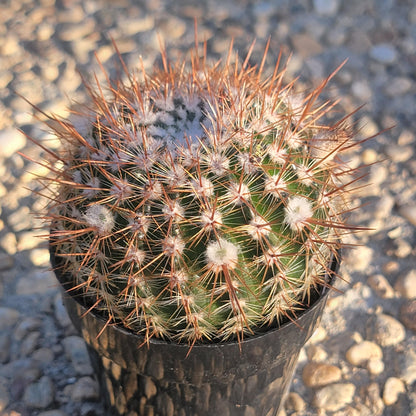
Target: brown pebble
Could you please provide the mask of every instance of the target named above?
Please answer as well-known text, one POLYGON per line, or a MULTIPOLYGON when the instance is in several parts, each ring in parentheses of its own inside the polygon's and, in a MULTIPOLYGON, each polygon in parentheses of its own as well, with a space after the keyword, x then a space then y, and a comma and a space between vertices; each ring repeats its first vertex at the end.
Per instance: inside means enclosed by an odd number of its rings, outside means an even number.
POLYGON ((305 384, 309 387, 319 387, 327 385, 335 382, 341 380, 341 370, 337 367, 333 365, 320 363, 315 363, 313 362, 306 365, 303 370, 302 377, 305 384))
POLYGON ((416 331, 416 300, 409 300, 403 304, 400 310, 400 321, 409 329, 416 331))

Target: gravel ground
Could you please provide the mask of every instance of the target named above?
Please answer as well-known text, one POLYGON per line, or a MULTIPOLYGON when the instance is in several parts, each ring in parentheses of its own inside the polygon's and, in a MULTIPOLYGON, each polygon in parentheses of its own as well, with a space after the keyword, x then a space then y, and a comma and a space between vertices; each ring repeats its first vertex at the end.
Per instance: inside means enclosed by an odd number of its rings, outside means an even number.
POLYGON ((259 60, 269 36, 272 42, 266 68, 271 69, 280 48, 293 53, 288 69, 289 77, 300 76, 305 86, 314 85, 348 58, 343 70, 335 76, 324 97, 342 97, 341 109, 348 112, 366 104, 354 117, 360 137, 368 137, 383 129, 396 126, 363 145, 361 153, 350 156, 356 164, 363 162, 371 164, 359 199, 364 205, 354 215, 354 221, 372 228, 350 240, 364 246, 346 253, 341 272, 346 281, 331 298, 320 328, 303 350, 284 414, 303 416, 321 415, 342 416, 416 416, 416 265, 415 261, 416 243, 416 137, 416 5, 413 0, 279 0, 271 1, 232 0, 226 1, 106 0, 2 0, 0 8, 0 377, 0 414, 6 416, 103 416, 98 393, 82 340, 75 333, 62 306, 59 292, 49 266, 45 242, 37 237, 40 220, 29 213, 42 207, 43 202, 34 192, 33 175, 42 174, 42 167, 24 160, 14 152, 19 151, 39 160, 40 150, 18 132, 18 128, 53 147, 57 144, 34 115, 33 109, 16 94, 20 93, 43 110, 65 115, 69 98, 81 101, 86 97, 79 73, 89 79, 98 68, 95 53, 112 76, 117 74, 116 58, 110 39, 115 40, 129 68, 137 66, 140 57, 148 70, 158 58, 158 34, 166 40, 169 55, 174 58, 193 45, 195 17, 198 21, 200 40, 207 40, 208 57, 217 59, 225 55, 232 37, 241 56, 253 39, 257 39, 252 61, 259 60))

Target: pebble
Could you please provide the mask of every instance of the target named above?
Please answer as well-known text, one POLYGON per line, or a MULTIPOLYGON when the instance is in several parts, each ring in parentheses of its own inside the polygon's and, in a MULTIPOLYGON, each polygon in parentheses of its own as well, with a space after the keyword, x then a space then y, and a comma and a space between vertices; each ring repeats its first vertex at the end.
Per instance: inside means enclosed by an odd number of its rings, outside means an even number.
POLYGON ((409 349, 401 352, 401 353, 396 355, 395 366, 395 371, 398 377, 405 382, 407 386, 411 386, 416 380, 416 353, 413 349, 409 349))
POLYGON ((16 324, 20 316, 20 313, 16 310, 11 308, 5 307, 0 307, 0 330, 6 330, 6 329, 11 327, 16 324))
POLYGON ((395 62, 397 58, 397 52, 395 48, 391 45, 389 44, 380 44, 372 47, 370 51, 370 56, 375 60, 383 64, 390 64, 395 62))
POLYGON ((17 285, 16 289, 16 293, 23 296, 26 295, 34 295, 43 293, 48 292, 53 292, 57 291, 58 284, 53 272, 44 270, 38 270, 34 269, 32 272, 20 279, 17 285))
POLYGON ((32 357, 37 363, 39 363, 42 369, 45 369, 50 366, 54 359, 54 353, 51 349, 44 347, 42 347, 33 352, 32 357))
POLYGON ((392 210, 395 204, 395 198, 390 195, 382 195, 376 203, 374 209, 374 214, 375 218, 379 219, 383 219, 386 218, 391 215, 392 210))
POLYGON ((349 250, 345 260, 351 270, 359 272, 366 272, 372 262, 373 255, 374 253, 372 248, 364 246, 349 250))
POLYGON ((287 397, 287 398, 285 402, 285 408, 290 411, 299 412, 304 412, 305 408, 306 408, 306 404, 304 400, 300 395, 295 392, 290 392, 287 397))
POLYGON ((323 51, 321 44, 308 35, 306 34, 295 34, 292 38, 292 43, 294 48, 299 55, 303 58, 308 58, 315 55, 319 54, 323 51))
POLYGON ((413 85, 412 80, 406 77, 397 77, 392 80, 388 84, 385 89, 386 94, 390 97, 394 98, 398 96, 404 95, 410 91, 413 85))
POLYGON ((339 8, 340 4, 340 0, 313 0, 313 5, 315 10, 319 15, 328 16, 334 16, 337 12, 339 8))
POLYGON ((416 269, 412 269, 407 273, 403 275, 399 276, 394 286, 395 290, 398 291, 401 296, 408 299, 416 299, 416 269))
POLYGON ((0 234, 0 246, 8 255, 13 256, 17 251, 17 241, 16 236, 14 233, 8 232, 2 236, 0 234))
POLYGON ((368 319, 366 327, 367 329, 367 337, 381 346, 381 347, 394 346, 398 344, 404 340, 406 335, 404 326, 397 320, 391 316, 384 314, 377 314, 372 316, 368 319))
POLYGON ((383 352, 379 345, 373 342, 369 341, 363 341, 354 345, 347 350, 346 355, 348 362, 355 366, 361 366, 367 364, 371 360, 381 360, 383 356, 383 352))
POLYGON ((66 355, 69 357, 76 372, 80 375, 92 375, 93 373, 86 346, 84 340, 80 337, 75 335, 64 338, 62 342, 65 350, 66 355))
POLYGON ((399 395, 406 392, 406 389, 403 381, 396 377, 389 377, 386 381, 383 392, 383 401, 386 406, 390 406, 396 403, 399 397, 399 395))
POLYGON ((407 146, 391 145, 386 148, 386 153, 389 158, 393 161, 397 163, 402 163, 407 161, 411 159, 414 154, 414 151, 413 146, 407 146))
POLYGON ((377 295, 378 296, 385 299, 390 299, 394 297, 395 295, 394 289, 393 289, 388 281, 383 275, 379 274, 375 274, 368 277, 367 282, 368 285, 374 290, 377 295))
POLYGON ((54 399, 54 387, 52 382, 50 378, 46 376, 42 376, 40 380, 28 386, 25 391, 23 398, 24 401, 27 406, 38 409, 44 409, 51 405, 54 399))
POLYGON ((339 410, 343 408, 348 404, 352 402, 356 389, 354 384, 350 383, 339 383, 326 386, 316 391, 313 402, 313 405, 319 408, 330 411, 335 411, 339 410))
POLYGON ((416 299, 412 299, 414 300, 409 300, 407 301, 401 306, 400 311, 400 320, 405 326, 407 328, 411 330, 416 331, 416 299))
POLYGON ((367 366, 366 367, 370 374, 374 375, 378 375, 384 372, 385 368, 385 366, 384 362, 380 359, 371 359, 367 362, 367 366))
POLYGON ((321 347, 323 346, 315 345, 311 345, 307 350, 307 356, 310 361, 318 362, 322 362, 326 360, 328 356, 327 352, 321 347))
POLYGON ((336 382, 340 380, 342 375, 341 370, 337 367, 333 365, 321 363, 316 363, 313 362, 306 364, 303 370, 302 375, 303 380, 306 385, 313 388, 320 387, 336 382))
POLYGON ((382 416, 385 406, 383 401, 381 397, 380 387, 378 383, 373 382, 361 389, 362 393, 365 397, 364 402, 369 412, 363 412, 356 416, 366 415, 371 416, 382 416))
POLYGON ((97 400, 99 397, 99 389, 98 384, 95 380, 90 377, 81 377, 72 387, 71 396, 72 400, 81 402, 89 400, 97 400))
POLYGON ((399 213, 408 221, 413 225, 416 226, 416 204, 412 203, 408 203, 410 204, 404 205, 399 207, 399 213))
POLYGON ((63 303, 62 296, 63 296, 60 292, 55 296, 54 301, 54 308, 55 316, 59 323, 61 327, 65 328, 70 326, 71 325, 71 321, 68 314, 66 309, 63 303))

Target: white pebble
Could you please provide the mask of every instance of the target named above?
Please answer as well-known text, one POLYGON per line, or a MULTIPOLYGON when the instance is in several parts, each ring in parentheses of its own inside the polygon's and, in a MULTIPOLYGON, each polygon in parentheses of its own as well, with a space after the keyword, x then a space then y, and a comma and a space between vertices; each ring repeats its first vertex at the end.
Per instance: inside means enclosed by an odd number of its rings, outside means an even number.
POLYGON ((326 410, 331 411, 335 411, 339 410, 344 407, 348 404, 352 402, 355 392, 355 388, 354 384, 350 383, 339 383, 326 386, 317 391, 315 395, 313 404, 317 407, 326 410))
POLYGON ((397 280, 395 285, 395 289, 399 292, 402 297, 409 299, 416 299, 416 269, 412 269, 405 275, 400 276, 397 280))
POLYGON ((375 45, 370 51, 370 56, 375 60, 383 64, 389 64, 393 63, 396 59, 397 55, 397 51, 396 50, 392 45, 386 44, 378 44, 380 45, 375 45))
POLYGON ((400 394, 405 393, 406 390, 403 381, 398 378, 394 377, 389 377, 386 382, 384 387, 383 394, 383 401, 387 407, 388 406, 392 405, 397 402, 398 398, 400 394))
POLYGON ((393 298, 395 294, 393 289, 388 281, 383 275, 379 274, 374 274, 376 275, 371 275, 367 280, 367 284, 372 288, 377 295, 378 296, 382 298, 387 299, 393 298))
POLYGON ((362 341, 361 343, 354 345, 347 350, 346 356, 347 360, 353 365, 358 366, 365 364, 370 360, 374 360, 375 359, 380 360, 383 356, 382 349, 378 345, 373 342, 369 341, 362 341))
POLYGON ((0 132, 0 150, 1 148, 0 157, 7 158, 11 156, 16 152, 22 149, 26 144, 26 137, 16 129, 12 128, 8 128, 0 132))

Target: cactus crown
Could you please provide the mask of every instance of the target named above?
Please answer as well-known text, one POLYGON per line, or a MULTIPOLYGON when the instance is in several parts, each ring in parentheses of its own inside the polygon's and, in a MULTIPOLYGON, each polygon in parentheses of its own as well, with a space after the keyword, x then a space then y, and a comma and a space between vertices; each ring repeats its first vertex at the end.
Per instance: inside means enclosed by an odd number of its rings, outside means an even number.
POLYGON ((342 218, 346 209, 345 198, 348 188, 343 177, 351 174, 350 168, 342 163, 339 154, 351 146, 351 135, 342 122, 330 127, 319 125, 319 119, 332 107, 328 102, 318 107, 313 105, 324 84, 303 98, 293 92, 293 84, 283 85, 284 70, 276 69, 270 77, 262 78, 261 68, 229 63, 210 66, 193 56, 190 66, 165 64, 139 82, 131 73, 127 84, 109 85, 110 100, 89 86, 93 104, 68 120, 51 119, 58 123, 56 133, 63 143, 63 151, 55 157, 62 161, 59 172, 51 165, 57 190, 51 199, 48 217, 52 222, 53 247, 63 271, 73 279, 73 286, 82 291, 88 305, 105 314, 109 322, 119 323, 148 339, 153 336, 189 343, 238 339, 280 322, 308 302, 311 290, 323 284, 331 253, 336 253, 340 238, 348 229, 342 218))

